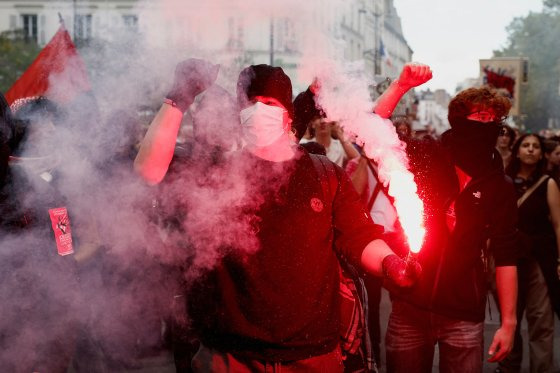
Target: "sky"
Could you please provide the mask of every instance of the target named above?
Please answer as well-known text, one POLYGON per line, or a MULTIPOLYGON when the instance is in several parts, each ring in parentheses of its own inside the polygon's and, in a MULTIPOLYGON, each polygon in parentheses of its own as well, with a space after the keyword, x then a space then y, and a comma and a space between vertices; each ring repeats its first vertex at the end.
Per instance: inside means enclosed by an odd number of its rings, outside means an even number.
POLYGON ((414 52, 413 61, 425 63, 431 66, 434 78, 423 86, 432 90, 442 88, 453 94, 458 83, 467 78, 479 76, 479 59, 492 57, 492 52, 506 45, 507 39, 506 28, 515 17, 527 15, 530 11, 537 12, 542 10, 542 0, 394 0, 394 4, 401 19, 404 36, 414 52))

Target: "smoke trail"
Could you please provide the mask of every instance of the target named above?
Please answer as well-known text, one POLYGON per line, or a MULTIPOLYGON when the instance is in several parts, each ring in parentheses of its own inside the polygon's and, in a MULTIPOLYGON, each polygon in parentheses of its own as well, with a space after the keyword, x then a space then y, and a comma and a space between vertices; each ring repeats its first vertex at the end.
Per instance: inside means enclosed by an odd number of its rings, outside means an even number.
MULTIPOLYGON (((66 269, 22 256, 22 251, 34 253, 38 249, 57 255, 52 232, 30 227, 27 233, 0 237, 3 258, 0 271, 7 276, 16 273, 21 282, 5 281, 1 287, 3 315, 31 308, 34 299, 62 299, 73 313, 72 324, 57 320, 47 323, 34 319, 3 318, 0 328, 13 334, 0 336, 2 346, 11 346, 0 353, 0 361, 25 361, 38 342, 48 342, 77 329, 73 322, 96 327, 89 330, 103 346, 103 353, 122 360, 136 356, 141 345, 156 344, 153 325, 168 314, 173 295, 184 290, 179 281, 191 281, 229 252, 247 255, 260 249, 255 227, 259 220, 254 212, 286 183, 290 171, 282 166, 267 170, 252 158, 228 153, 235 145, 238 134, 238 109, 232 99, 209 91, 199 98, 184 120, 184 128, 195 126, 194 135, 185 143, 179 143, 170 172, 160 187, 148 188, 132 171, 132 149, 170 87, 175 65, 185 58, 200 57, 222 65, 217 84, 234 93, 239 70, 250 64, 269 63, 269 54, 247 49, 267 50, 271 23, 284 26, 275 30, 285 39, 283 48, 299 51, 305 55, 302 71, 308 71, 299 80, 294 69, 286 69, 296 87, 303 89, 318 75, 324 87, 318 100, 331 117, 340 119, 343 127, 365 145, 367 154, 380 163, 380 175, 385 183, 392 179, 390 190, 402 207, 396 186, 407 186, 409 196, 414 189, 406 169, 404 150, 390 123, 378 124, 369 112, 371 105, 364 81, 349 75, 334 62, 320 58, 334 55, 340 42, 327 35, 341 5, 339 1, 279 1, 241 0, 177 1, 139 1, 136 10, 140 21, 137 33, 106 24, 97 29, 98 38, 79 50, 87 65, 92 87, 91 95, 78 96, 70 105, 64 106, 66 116, 56 123, 56 145, 37 145, 56 150, 58 161, 55 174, 56 188, 69 212, 76 235, 76 251, 81 280, 64 293, 59 285, 73 282, 64 274, 66 269)), ((52 97, 68 91, 68 80, 52 76, 52 97)), ((26 207, 33 207, 32 201, 41 194, 35 189, 26 189, 26 207)), ((67 74, 76 74, 71 64, 67 74)))
POLYGON ((316 100, 329 117, 338 120, 347 134, 354 138, 357 144, 362 145, 367 156, 375 161, 379 167, 378 171, 381 182, 389 186, 389 193, 395 200, 395 207, 412 251, 417 253, 422 246, 425 234, 425 230, 423 222, 423 204, 417 193, 417 187, 412 174, 408 169, 408 158, 405 151, 405 144, 401 142, 391 121, 383 119, 372 113, 372 104, 367 86, 367 81, 363 67, 358 64, 344 64, 332 58, 323 59, 319 51, 315 50, 306 56, 299 73, 309 81, 316 78, 320 85, 316 100))

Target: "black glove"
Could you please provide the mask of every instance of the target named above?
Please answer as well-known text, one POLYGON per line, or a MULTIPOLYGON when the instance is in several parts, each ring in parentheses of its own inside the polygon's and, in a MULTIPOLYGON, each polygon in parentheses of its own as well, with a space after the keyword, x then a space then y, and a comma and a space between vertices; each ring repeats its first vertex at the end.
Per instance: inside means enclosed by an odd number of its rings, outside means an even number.
POLYGON ((385 257, 382 263, 383 274, 385 278, 398 287, 403 288, 409 288, 413 286, 420 276, 422 271, 420 264, 416 260, 412 258, 407 261, 403 260, 398 256, 394 254, 385 257))
POLYGON ((215 65, 200 59, 188 59, 177 64, 175 71, 175 75, 172 89, 166 96, 167 99, 173 101, 174 105, 184 113, 193 102, 196 96, 204 91, 213 84, 217 77, 219 69, 219 65, 215 65))

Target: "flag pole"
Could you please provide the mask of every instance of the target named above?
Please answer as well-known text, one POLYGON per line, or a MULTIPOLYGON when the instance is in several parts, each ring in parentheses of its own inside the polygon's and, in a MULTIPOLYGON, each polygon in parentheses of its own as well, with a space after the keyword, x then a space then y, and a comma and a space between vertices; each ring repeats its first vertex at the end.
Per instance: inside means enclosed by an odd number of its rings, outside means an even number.
POLYGON ((66 29, 64 20, 60 12, 58 12, 59 22, 60 24, 64 29, 65 27, 66 29))

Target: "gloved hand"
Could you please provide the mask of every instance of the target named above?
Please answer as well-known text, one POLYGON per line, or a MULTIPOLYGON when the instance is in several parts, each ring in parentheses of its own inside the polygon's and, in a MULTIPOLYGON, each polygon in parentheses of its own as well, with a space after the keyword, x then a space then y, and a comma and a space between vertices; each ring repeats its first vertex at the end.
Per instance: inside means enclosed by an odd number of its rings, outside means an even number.
POLYGON ((184 113, 193 102, 196 96, 204 91, 213 84, 217 77, 220 66, 212 64, 204 60, 191 58, 178 63, 176 67, 174 80, 172 88, 166 97, 175 103, 176 107, 184 113))
POLYGON ((403 288, 409 288, 413 286, 421 275, 422 270, 420 264, 414 259, 409 260, 408 262, 393 254, 385 257, 382 263, 383 274, 385 278, 398 287, 403 288))

